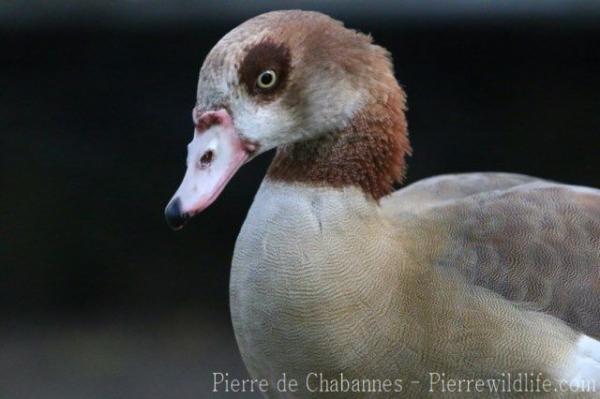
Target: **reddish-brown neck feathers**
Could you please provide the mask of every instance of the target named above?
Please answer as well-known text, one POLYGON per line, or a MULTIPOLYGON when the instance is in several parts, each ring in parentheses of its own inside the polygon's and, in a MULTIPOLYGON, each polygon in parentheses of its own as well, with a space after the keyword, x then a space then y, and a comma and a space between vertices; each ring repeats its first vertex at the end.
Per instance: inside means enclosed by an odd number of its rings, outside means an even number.
POLYGON ((329 133, 317 139, 297 143, 279 148, 267 174, 270 179, 334 187, 356 186, 361 188, 366 194, 377 200, 393 191, 393 183, 402 181, 405 175, 406 165, 405 157, 410 154, 411 149, 407 133, 407 124, 405 116, 405 98, 402 89, 394 82, 384 95, 380 96, 376 103, 365 105, 343 129, 329 133))

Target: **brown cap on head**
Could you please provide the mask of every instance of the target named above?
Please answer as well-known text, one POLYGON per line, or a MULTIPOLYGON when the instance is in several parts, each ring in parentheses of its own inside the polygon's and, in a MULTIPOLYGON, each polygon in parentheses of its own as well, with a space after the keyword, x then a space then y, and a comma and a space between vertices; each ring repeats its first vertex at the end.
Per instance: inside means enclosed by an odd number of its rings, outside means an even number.
MULTIPOLYGON (((199 86, 199 103, 205 99, 203 88, 209 93, 219 91, 209 89, 212 83, 227 75, 229 85, 235 88, 238 108, 256 107, 244 117, 233 112, 232 117, 242 125, 269 104, 276 108, 273 112, 272 124, 278 123, 276 116, 287 114, 292 121, 274 143, 280 149, 267 176, 274 179, 340 187, 350 185, 359 186, 368 194, 377 199, 391 192, 394 183, 402 181, 406 168, 405 157, 411 150, 408 138, 405 114, 405 94, 395 79, 390 54, 383 48, 374 44, 370 36, 345 27, 342 23, 318 12, 293 10, 270 12, 248 20, 226 35, 209 54, 202 69, 199 86), (263 90, 258 84, 263 71, 271 71, 277 75, 277 83, 263 90)), ((273 145, 261 143, 260 132, 242 132, 267 149, 273 145)), ((226 97, 217 102, 229 104, 236 101, 226 97)))
MULTIPOLYGON (((294 21, 282 27, 280 39, 291 46, 293 71, 287 84, 288 92, 282 92, 283 101, 289 106, 302 108, 304 101, 315 100, 303 95, 309 90, 311 81, 339 78, 351 82, 355 90, 361 92, 360 106, 340 125, 318 136, 281 146, 268 173, 269 177, 273 179, 339 187, 353 185, 362 188, 364 192, 377 200, 393 191, 393 183, 403 181, 406 168, 405 157, 411 152, 405 115, 405 94, 395 79, 390 54, 383 48, 373 44, 371 37, 345 27, 339 22, 319 13, 298 11, 272 13, 265 15, 262 23, 272 23, 276 26, 283 21, 294 21)), ((345 94, 332 92, 320 106, 327 107, 333 102, 345 102, 345 94)))
POLYGON ((402 181, 405 171, 405 156, 410 153, 405 114, 405 95, 395 79, 389 52, 373 43, 371 37, 345 27, 340 23, 323 14, 296 10, 271 12, 254 18, 242 24, 223 37, 210 52, 201 68, 198 85, 197 103, 193 113, 196 125, 194 139, 188 148, 188 168, 183 182, 173 200, 169 215, 174 221, 177 212, 190 217, 211 204, 241 165, 261 152, 277 147, 278 152, 268 173, 270 179, 337 188, 349 186, 360 187, 368 197, 378 199, 392 191, 394 182, 402 181))

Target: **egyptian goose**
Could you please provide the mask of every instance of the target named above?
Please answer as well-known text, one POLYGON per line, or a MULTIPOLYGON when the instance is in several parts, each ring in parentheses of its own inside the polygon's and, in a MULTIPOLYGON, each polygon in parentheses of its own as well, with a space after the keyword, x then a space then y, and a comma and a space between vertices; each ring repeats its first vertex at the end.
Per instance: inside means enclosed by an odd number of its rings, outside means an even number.
POLYGON ((405 94, 394 77, 389 53, 365 35, 348 28, 319 12, 277 11, 254 17, 224 36, 208 54, 201 69, 193 117, 195 129, 187 154, 187 170, 180 186, 165 210, 168 223, 177 230, 192 216, 209 207, 242 164, 270 149, 278 149, 246 218, 235 247, 231 273, 230 308, 238 345, 251 377, 268 381, 267 397, 432 397, 454 393, 455 397, 528 397, 509 385, 518 373, 537 381, 542 397, 600 397, 600 190, 554 183, 522 175, 499 173, 476 173, 431 177, 394 192, 393 184, 404 179, 406 156, 411 153, 405 116, 405 94), (284 392, 276 385, 282 375, 299 382, 295 390, 284 392), (506 389, 495 394, 488 379, 502 380, 506 389), (547 392, 539 383, 540 377, 552 385, 547 392), (483 391, 475 389, 480 379, 488 382, 483 391))

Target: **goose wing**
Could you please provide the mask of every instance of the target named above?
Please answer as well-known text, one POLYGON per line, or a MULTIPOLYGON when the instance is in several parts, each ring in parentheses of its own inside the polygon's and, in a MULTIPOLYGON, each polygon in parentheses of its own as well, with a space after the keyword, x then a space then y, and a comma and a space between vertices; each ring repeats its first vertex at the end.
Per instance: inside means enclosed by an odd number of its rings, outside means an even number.
POLYGON ((494 173, 477 173, 442 176, 423 180, 393 193, 382 202, 382 208, 392 222, 409 231, 420 249, 429 248, 429 259, 436 267, 454 270, 462 274, 469 283, 487 288, 514 302, 523 303, 562 319, 574 328, 592 337, 600 338, 600 190, 545 181, 522 175, 494 173))

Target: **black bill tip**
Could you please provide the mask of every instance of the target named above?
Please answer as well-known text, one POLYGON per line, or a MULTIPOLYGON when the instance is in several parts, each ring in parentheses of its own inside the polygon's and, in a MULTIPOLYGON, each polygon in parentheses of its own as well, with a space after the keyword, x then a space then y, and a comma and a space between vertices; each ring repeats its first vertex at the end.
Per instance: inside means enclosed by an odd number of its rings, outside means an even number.
POLYGON ((169 227, 174 230, 178 230, 182 228, 188 220, 189 216, 181 211, 181 202, 179 198, 175 198, 169 203, 165 209, 165 215, 166 221, 169 227))

